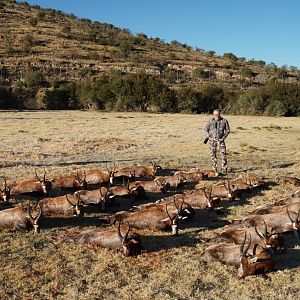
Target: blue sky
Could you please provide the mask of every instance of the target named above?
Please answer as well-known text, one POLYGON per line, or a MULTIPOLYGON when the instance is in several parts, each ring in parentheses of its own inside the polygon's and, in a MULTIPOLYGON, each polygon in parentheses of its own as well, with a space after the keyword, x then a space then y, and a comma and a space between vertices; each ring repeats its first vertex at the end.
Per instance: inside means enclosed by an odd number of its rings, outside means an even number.
POLYGON ((34 0, 30 0, 29 3, 61 10, 69 13, 73 13, 79 17, 110 23, 123 28, 128 28, 134 33, 142 32, 152 37, 159 37, 167 41, 175 40, 207 50, 214 50, 219 54, 226 52, 232 52, 241 57, 260 59, 264 60, 268 63, 273 62, 280 66, 285 64, 300 67, 300 0, 168 0, 34 0))

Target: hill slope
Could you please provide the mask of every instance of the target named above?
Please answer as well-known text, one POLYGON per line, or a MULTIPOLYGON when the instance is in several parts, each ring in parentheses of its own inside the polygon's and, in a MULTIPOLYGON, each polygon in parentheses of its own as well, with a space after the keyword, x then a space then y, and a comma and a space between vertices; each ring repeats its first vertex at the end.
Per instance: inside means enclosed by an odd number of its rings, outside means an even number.
POLYGON ((133 73, 141 71, 161 76, 172 86, 178 86, 182 85, 195 86, 203 82, 208 81, 219 83, 238 89, 264 84, 271 81, 279 81, 296 82, 299 74, 297 70, 287 70, 277 69, 274 65, 266 66, 263 61, 246 61, 228 53, 222 57, 214 55, 214 51, 194 50, 190 46, 174 41, 169 45, 158 38, 152 39, 143 34, 132 35, 129 30, 117 28, 112 25, 98 22, 92 22, 87 19, 79 19, 72 15, 67 15, 62 12, 50 9, 43 9, 38 6, 31 6, 26 3, 15 3, 15 1, 3 0, 0 3, 1 10, 0 17, 1 27, 0 60, 1 78, 8 85, 12 85, 17 81, 22 81, 26 72, 31 69, 41 71, 48 82, 52 82, 55 78, 59 80, 72 81, 85 79, 89 77, 97 77, 104 73, 111 72, 116 69, 120 70, 124 73, 133 73))

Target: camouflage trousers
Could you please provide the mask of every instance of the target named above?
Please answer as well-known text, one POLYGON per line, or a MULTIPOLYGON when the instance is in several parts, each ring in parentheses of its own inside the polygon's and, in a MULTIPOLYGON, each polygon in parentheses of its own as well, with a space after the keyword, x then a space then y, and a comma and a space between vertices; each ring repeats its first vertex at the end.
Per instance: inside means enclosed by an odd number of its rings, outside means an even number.
POLYGON ((222 166, 221 171, 223 173, 227 173, 227 167, 228 169, 227 163, 227 159, 226 146, 224 141, 220 141, 213 139, 209 139, 209 143, 211 152, 211 164, 213 169, 217 172, 217 150, 219 147, 221 158, 221 162, 222 166))

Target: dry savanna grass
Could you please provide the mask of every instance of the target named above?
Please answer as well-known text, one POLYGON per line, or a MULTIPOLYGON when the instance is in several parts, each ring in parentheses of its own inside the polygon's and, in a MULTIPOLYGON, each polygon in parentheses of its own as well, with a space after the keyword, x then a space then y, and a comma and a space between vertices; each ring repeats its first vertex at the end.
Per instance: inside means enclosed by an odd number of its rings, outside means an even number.
MULTIPOLYGON (((182 228, 178 237, 170 237, 169 233, 141 232, 145 250, 141 256, 126 258, 122 254, 104 249, 92 249, 86 246, 63 243, 53 240, 50 236, 55 233, 61 234, 89 227, 108 227, 99 220, 100 214, 88 214, 80 225, 73 220, 48 221, 39 235, 34 236, 30 233, 0 231, 0 261, 2 269, 0 275, 0 299, 287 299, 294 299, 300 294, 300 250, 298 246, 288 250, 287 254, 278 256, 277 271, 270 274, 270 280, 257 276, 240 281, 236 277, 236 269, 218 263, 206 264, 199 261, 199 255, 210 244, 200 240, 222 231, 222 227, 229 219, 240 219, 259 205, 272 202, 292 192, 271 182, 279 174, 300 176, 299 162, 300 118, 286 118, 227 116, 231 124, 232 131, 227 143, 229 152, 230 176, 239 171, 249 170, 267 178, 269 183, 260 189, 247 193, 238 201, 223 204, 218 213, 197 213, 193 221, 182 228)), ((136 163, 154 161, 161 164, 165 169, 184 168, 194 166, 209 167, 209 147, 203 144, 203 126, 209 116, 159 114, 83 112, 77 111, 49 112, 1 112, 0 179, 7 178, 10 183, 25 178, 32 178, 36 168, 41 172, 45 167, 49 176, 97 168, 105 169, 105 162, 114 160, 119 167, 136 163)), ((22 205, 29 197, 12 201, 17 205, 22 205)))

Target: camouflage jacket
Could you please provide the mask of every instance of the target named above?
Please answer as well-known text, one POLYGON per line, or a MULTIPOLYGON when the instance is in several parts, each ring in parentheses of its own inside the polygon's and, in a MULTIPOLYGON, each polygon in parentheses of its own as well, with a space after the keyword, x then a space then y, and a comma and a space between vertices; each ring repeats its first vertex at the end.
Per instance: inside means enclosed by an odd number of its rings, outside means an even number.
POLYGON ((220 140, 220 139, 224 141, 229 134, 230 133, 230 129, 228 121, 224 118, 220 117, 221 118, 217 121, 213 120, 215 119, 210 119, 207 123, 204 129, 205 132, 207 137, 211 139, 220 140))

